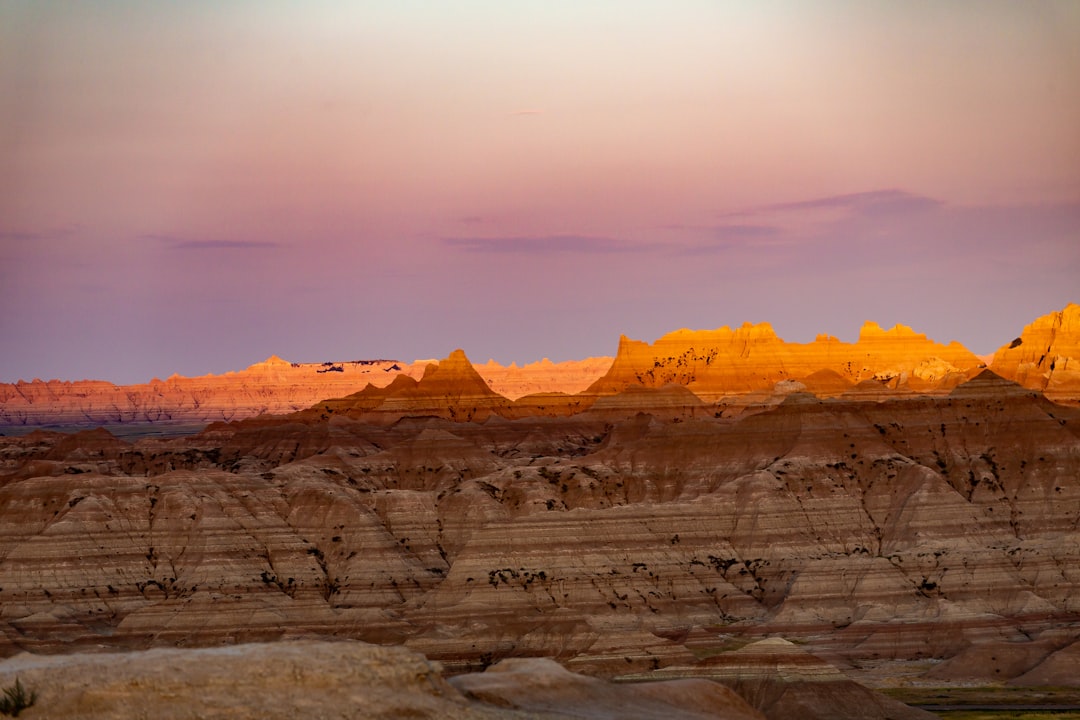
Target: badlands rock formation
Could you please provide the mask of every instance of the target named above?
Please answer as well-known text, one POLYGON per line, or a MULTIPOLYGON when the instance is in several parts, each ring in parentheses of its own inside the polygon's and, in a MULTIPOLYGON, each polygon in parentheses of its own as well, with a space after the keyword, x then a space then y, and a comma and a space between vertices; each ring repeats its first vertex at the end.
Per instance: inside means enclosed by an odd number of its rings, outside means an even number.
POLYGON ((1042 317, 1026 327, 1021 335, 1010 343, 1000 348, 994 356, 991 366, 996 373, 1025 387, 1042 391, 1051 399, 1066 400, 1080 398, 1080 305, 1069 304, 1065 309, 1042 317))
MULTIPOLYGON (((141 423, 186 424, 236 420, 264 414, 281 414, 305 409, 325 399, 347 396, 368 387, 383 388, 400 376, 420 379, 431 362, 404 363, 391 360, 378 360, 314 363, 291 363, 274 357, 238 372, 190 378, 176 376, 139 385, 119 386, 104 381, 35 381, 0 384, 0 427, 53 425, 66 426, 141 423)), ((537 393, 577 393, 583 391, 609 368, 612 358, 592 358, 555 364, 547 360, 522 366, 502 366, 492 360, 476 369, 495 392, 510 399, 537 393)))
POLYGON ((400 374, 420 376, 424 367, 383 360, 324 363, 290 363, 275 356, 238 372, 189 378, 175 375, 163 381, 155 379, 143 385, 119 386, 105 382, 88 380, 72 382, 53 380, 0 384, 0 425, 94 425, 124 423, 203 423, 244 418, 267 413, 286 413, 304 409, 323 399, 342 396, 361 389, 367 385, 385 386, 400 374))
POLYGON ((484 387, 463 354, 455 353, 424 375, 291 415, 215 424, 194 437, 121 442, 102 429, 70 435, 38 431, 0 443, 0 653, 268 641, 305 633, 407 645, 456 671, 480 669, 505 657, 551 656, 573 670, 606 677, 695 664, 737 643, 779 634, 846 668, 881 659, 952 659, 983 643, 1027 644, 1033 668, 1080 637, 1080 414, 986 371, 944 396, 899 395, 880 403, 851 396, 823 401, 803 392, 727 419, 702 402, 682 407, 657 401, 653 389, 636 390, 654 402, 625 402, 564 417, 506 417, 513 405, 484 387))
POLYGON ((730 690, 706 681, 669 681, 637 685, 615 684, 569 673, 554 663, 541 661, 528 672, 505 672, 500 665, 486 673, 444 680, 438 665, 402 648, 381 647, 355 642, 315 642, 310 640, 267 644, 253 644, 193 650, 161 649, 132 653, 94 653, 43 657, 24 654, 0 663, 0 687, 10 687, 16 678, 40 697, 22 717, 48 717, 75 720, 127 720, 131 718, 189 718, 243 720, 293 720, 297 718, 430 718, 440 720, 606 720, 611 717, 626 720, 757 720, 762 717, 730 690))
MULTIPOLYGON (((772 668, 761 656, 792 649, 768 638, 783 637, 848 674, 882 662, 934 661, 926 682, 1068 683, 1080 639, 1080 413, 911 333, 890 331, 917 352, 910 360, 888 355, 873 328, 847 350, 831 339, 809 344, 848 358, 853 350, 900 371, 898 375, 866 377, 874 363, 792 372, 798 353, 758 328, 719 334, 754 358, 763 347, 786 374, 772 383, 729 352, 670 379, 658 375, 686 367, 626 341, 608 376, 583 395, 542 393, 511 400, 493 391, 460 350, 422 371, 287 415, 215 423, 193 437, 124 441, 101 429, 0 438, 0 654, 229 644, 316 635, 406 646, 458 673, 481 670, 508 658, 545 657, 593 677, 642 676, 660 671, 715 678, 721 668, 772 668), (737 375, 763 389, 732 404, 709 396, 737 375), (914 392, 919 370, 939 362, 954 367, 926 391, 914 392), (652 357, 653 380, 629 372, 652 357), (829 386, 848 389, 820 398, 805 390, 829 386)), ((730 686, 769 717, 799 698, 803 708, 863 693, 842 683, 796 690, 757 674, 770 702, 757 700, 745 682, 730 686)), ((1072 325, 1061 322, 1051 345, 1067 349, 1072 325)))
MULTIPOLYGON (((807 344, 787 343, 775 335, 768 323, 707 331, 682 330, 668 334, 651 345, 621 337, 615 359, 603 357, 557 363, 545 360, 523 366, 502 366, 492 360, 475 368, 489 391, 513 401, 516 409, 506 416, 571 414, 590 408, 597 398, 616 396, 629 388, 686 387, 706 402, 727 398, 729 414, 770 395, 805 391, 824 398, 856 393, 867 399, 883 399, 897 393, 945 393, 976 374, 986 363, 955 342, 943 346, 901 325, 886 331, 867 321, 856 343, 844 343, 827 335, 807 344)), ((273 357, 239 372, 191 378, 175 376, 141 385, 119 386, 99 381, 35 381, 0 385, 0 426, 91 426, 127 423, 199 424, 298 411, 327 399, 388 387, 399 376, 419 380, 428 370, 431 360, 409 364, 386 360, 297 364, 273 357)), ((1080 306, 1072 305, 1037 320, 995 355, 991 367, 1000 375, 1061 402, 1080 404, 1080 306)))
POLYGON ((739 695, 722 685, 699 679, 680 679, 640 684, 615 684, 569 672, 553 661, 539 658, 503 660, 484 672, 458 676, 449 681, 467 697, 499 706, 544 713, 571 711, 574 717, 652 720, 709 720, 720 718, 735 720, 763 720, 764 716, 752 708, 739 695))
POLYGON ((900 324, 887 332, 872 322, 865 323, 855 344, 844 343, 831 336, 820 336, 810 344, 787 343, 778 337, 768 323, 746 324, 735 330, 725 327, 712 331, 679 330, 664 336, 651 345, 621 337, 616 357, 608 373, 589 388, 592 393, 618 392, 633 384, 657 387, 671 383, 685 386, 704 399, 716 399, 725 395, 771 390, 779 382, 800 381, 808 388, 823 395, 840 394, 867 380, 888 388, 923 392, 954 387, 983 365, 979 359, 958 343, 938 344, 900 324))
POLYGON ((714 656, 694 666, 681 668, 673 666, 638 677, 645 679, 655 679, 667 677, 684 677, 709 678, 734 689, 771 720, 798 718, 802 720, 928 720, 937 716, 909 706, 860 685, 847 677, 836 668, 782 638, 770 638, 751 643, 741 648, 714 656))
POLYGON ((608 370, 612 362, 612 357, 593 357, 583 360, 554 363, 546 359, 519 367, 515 364, 503 366, 490 359, 486 364, 476 365, 476 370, 493 391, 511 400, 517 400, 523 396, 544 393, 576 394, 584 391, 608 370))

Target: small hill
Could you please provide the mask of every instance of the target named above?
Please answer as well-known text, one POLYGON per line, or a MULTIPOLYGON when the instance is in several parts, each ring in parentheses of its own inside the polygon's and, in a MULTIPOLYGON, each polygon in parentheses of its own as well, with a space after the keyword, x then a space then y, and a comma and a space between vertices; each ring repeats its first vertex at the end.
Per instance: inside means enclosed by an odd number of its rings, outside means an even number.
POLYGON ((303 414, 340 413, 393 423, 405 417, 433 417, 464 422, 482 422, 493 415, 510 415, 513 404, 506 398, 492 391, 470 362, 463 350, 458 349, 436 364, 429 364, 419 382, 403 375, 384 388, 369 387, 351 396, 318 404, 303 414))
POLYGON ((906 705, 867 688, 849 679, 835 667, 782 638, 772 637, 711 657, 692 667, 673 667, 649 674, 656 678, 677 676, 709 678, 731 688, 770 720, 797 718, 808 720, 921 720, 936 717, 929 713, 906 705))

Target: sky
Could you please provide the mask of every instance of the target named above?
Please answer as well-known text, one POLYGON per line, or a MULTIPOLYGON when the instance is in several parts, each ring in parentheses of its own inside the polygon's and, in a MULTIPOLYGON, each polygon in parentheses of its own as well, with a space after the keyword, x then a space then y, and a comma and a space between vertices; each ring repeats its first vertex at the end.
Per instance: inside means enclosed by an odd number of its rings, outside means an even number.
POLYGON ((903 323, 941 342, 960 341, 977 354, 992 352, 1037 317, 1080 301, 1080 2, 930 2, 516 1, 220 2, 0 0, 0 381, 92 378, 124 383, 238 370, 275 354, 292 361, 439 358, 460 347, 476 362, 521 363, 615 354, 620 334, 648 342, 679 328, 707 329, 767 321, 787 341, 808 342, 821 332, 854 342, 864 321, 903 323))

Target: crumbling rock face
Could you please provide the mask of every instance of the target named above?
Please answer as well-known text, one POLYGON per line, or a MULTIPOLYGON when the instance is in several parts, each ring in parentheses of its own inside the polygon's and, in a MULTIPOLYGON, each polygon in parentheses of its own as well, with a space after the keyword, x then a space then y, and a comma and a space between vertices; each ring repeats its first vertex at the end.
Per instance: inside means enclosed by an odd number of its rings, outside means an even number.
POLYGON ((505 657, 552 656, 575 670, 608 676, 695 663, 735 639, 781 633, 828 657, 855 664, 870 659, 960 658, 982 643, 1030 643, 1030 665, 1015 665, 1017 676, 1080 637, 1080 415, 988 372, 946 394, 865 401, 855 394, 825 401, 797 392, 729 418, 681 394, 644 392, 574 416, 504 417, 505 400, 482 387, 463 357, 416 381, 403 377, 371 407, 372 391, 287 416, 218 424, 193 437, 124 442, 101 430, 75 435, 39 432, 0 440, 0 646, 6 654, 97 646, 121 648, 266 640, 309 634, 405 644, 457 671, 482 668, 505 657))
POLYGON ((1019 337, 1002 347, 995 353, 991 366, 994 372, 1027 388, 1042 391, 1049 398, 1060 400, 1077 400, 1080 396, 1080 305, 1070 304, 1061 311, 1052 313, 1039 318, 1025 328, 1019 337))
MULTIPOLYGON (((680 330, 664 336, 651 345, 621 337, 616 357, 554 363, 545 360, 520 367, 491 362, 473 367, 459 350, 440 363, 420 360, 410 364, 387 360, 290 364, 276 356, 238 372, 192 378, 176 376, 139 385, 119 386, 99 381, 39 381, 0 384, 0 426, 86 426, 133 423, 198 424, 293 412, 321 405, 323 415, 332 411, 377 412, 385 422, 425 414, 451 419, 482 422, 492 414, 507 418, 568 416, 584 412, 617 413, 637 403, 637 410, 667 410, 693 416, 702 412, 701 403, 727 399, 729 407, 714 410, 727 417, 772 397, 805 391, 819 397, 853 396, 863 400, 884 400, 899 394, 945 394, 975 376, 985 364, 958 343, 940 344, 900 324, 889 330, 867 321, 856 343, 844 343, 825 334, 806 344, 783 342, 767 323, 707 331, 680 330), (623 396, 633 389, 657 389, 656 395, 623 396), (671 386, 692 390, 679 396, 671 386), (348 397, 347 404, 327 399, 348 397), (416 390, 426 377, 427 388, 416 390)), ((994 356, 993 369, 1000 375, 1060 402, 1080 402, 1080 306, 1072 305, 1037 320, 994 356)))
MULTIPOLYGON (((934 347, 935 361, 915 358, 901 380, 831 370, 781 378, 733 404, 694 393, 697 382, 599 387, 581 395, 542 394, 511 401, 492 390, 460 350, 415 378, 407 376, 294 413, 212 424, 196 436, 125 441, 102 429, 0 438, 0 653, 238 643, 315 635, 403 645, 460 672, 479 670, 508 658, 547 657, 592 676, 639 675, 667 668, 714 672, 725 650, 778 634, 847 668, 889 659, 938 661, 929 680, 974 677, 1018 684, 1071 682, 1080 632, 1080 411, 934 347), (913 392, 919 381, 934 385, 928 393, 913 392)), ((833 685, 814 685, 802 695, 788 688, 756 706, 770 716, 834 702, 833 685)), ((748 358, 785 352, 774 337, 745 331, 748 358)), ((873 327, 865 332, 868 356, 886 356, 873 327)), ((751 367, 732 360, 711 388, 751 367)), ((894 329, 914 347, 926 347, 926 338, 894 329)), ((631 351, 612 370, 637 361, 631 351)))
POLYGON ((160 648, 130 653, 90 653, 49 656, 20 655, 0 663, 0 683, 9 688, 16 679, 38 698, 24 716, 100 720, 152 717, 269 720, 303 718, 424 718, 456 720, 704 720, 759 720, 763 717, 731 690, 708 680, 667 680, 638 684, 618 684, 570 673, 550 660, 505 661, 483 673, 444 679, 440 665, 401 647, 381 647, 358 642, 321 642, 308 639, 266 644, 245 644, 199 649, 160 648))
MULTIPOLYGON (((369 388, 384 388, 399 377, 420 380, 432 362, 405 363, 391 360, 371 360, 317 363, 290 363, 275 356, 241 371, 191 378, 176 376, 143 384, 123 386, 96 380, 0 383, 0 426, 68 426, 136 423, 187 424, 237 420, 267 414, 281 414, 302 410, 326 399, 346 396, 369 388)), ((500 395, 510 399, 538 393, 580 393, 608 369, 612 358, 601 357, 555 364, 547 360, 522 366, 504 366, 491 361, 477 368, 484 381, 500 395)))
POLYGON ((770 720, 784 720, 791 718, 810 720, 928 720, 937 716, 925 711, 910 707, 860 685, 848 678, 835 667, 778 636, 751 643, 741 648, 716 655, 692 667, 671 667, 638 677, 645 678, 681 677, 686 676, 711 679, 731 688, 770 720))
POLYGON ((92 425, 134 423, 203 423, 234 420, 263 414, 286 413, 304 409, 325 398, 338 397, 361 389, 369 384, 384 386, 400 374, 420 376, 424 367, 387 360, 358 361, 334 363, 291 363, 274 356, 242 371, 191 378, 175 375, 163 381, 156 378, 145 384, 121 386, 101 381, 87 380, 71 382, 56 380, 0 384, 0 425, 92 425))
POLYGON ((589 392, 598 394, 615 393, 634 385, 658 387, 669 384, 684 385, 700 397, 712 400, 725 395, 769 391, 780 382, 801 381, 805 386, 830 395, 845 392, 862 381, 873 380, 893 391, 922 392, 955 387, 983 363, 960 344, 940 345, 900 324, 887 332, 870 321, 863 326, 857 343, 844 343, 831 336, 821 336, 808 344, 788 343, 779 338, 768 323, 707 331, 680 330, 664 336, 651 345, 621 337, 616 357, 608 373, 590 387, 589 392))
POLYGON ((49 657, 21 655, 0 664, 0 675, 6 688, 18 677, 23 686, 39 692, 36 703, 24 713, 26 717, 61 717, 76 720, 126 720, 130 718, 229 718, 235 720, 292 720, 296 718, 441 718, 465 720, 536 717, 467 700, 441 677, 440 667, 407 650, 358 643, 298 641, 269 644, 251 644, 193 650, 164 648, 132 653, 91 653, 49 657))
POLYGON ((572 712, 575 717, 648 720, 701 720, 721 718, 728 720, 763 720, 763 716, 751 707, 736 693, 720 684, 698 679, 679 679, 638 684, 615 684, 569 672, 553 661, 540 658, 502 660, 482 673, 457 676, 449 681, 468 698, 499 706, 544 713, 572 712))

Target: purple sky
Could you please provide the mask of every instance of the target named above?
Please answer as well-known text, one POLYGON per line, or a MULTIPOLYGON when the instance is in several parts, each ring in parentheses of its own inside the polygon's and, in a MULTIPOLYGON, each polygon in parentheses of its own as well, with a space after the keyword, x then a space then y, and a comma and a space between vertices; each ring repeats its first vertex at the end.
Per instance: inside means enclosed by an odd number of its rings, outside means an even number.
POLYGON ((480 2, 60 2, 0 0, 0 380, 97 378, 126 383, 239 369, 274 354, 296 361, 441 357, 462 346, 474 361, 523 362, 614 354, 620 333, 650 341, 671 330, 769 321, 784 339, 805 342, 824 332, 852 341, 864 320, 906 324, 943 342, 955 339, 982 354, 1012 339, 1033 318, 1080 300, 1080 2, 480 2))

